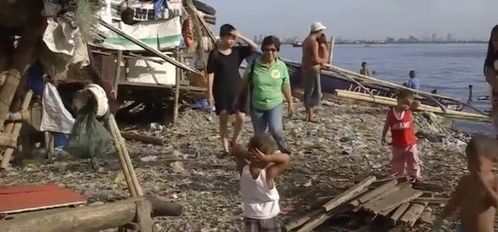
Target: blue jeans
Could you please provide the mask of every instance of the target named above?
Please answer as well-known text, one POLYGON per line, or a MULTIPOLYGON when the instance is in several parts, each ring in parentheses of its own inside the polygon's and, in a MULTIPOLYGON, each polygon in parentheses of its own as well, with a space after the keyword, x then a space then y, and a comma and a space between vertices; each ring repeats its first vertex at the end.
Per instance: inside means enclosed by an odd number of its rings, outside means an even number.
POLYGON ((269 131, 273 137, 280 151, 288 151, 288 146, 283 134, 283 121, 282 123, 283 115, 283 104, 280 104, 269 110, 260 110, 253 107, 251 110, 251 118, 254 129, 255 134, 258 135, 269 131))

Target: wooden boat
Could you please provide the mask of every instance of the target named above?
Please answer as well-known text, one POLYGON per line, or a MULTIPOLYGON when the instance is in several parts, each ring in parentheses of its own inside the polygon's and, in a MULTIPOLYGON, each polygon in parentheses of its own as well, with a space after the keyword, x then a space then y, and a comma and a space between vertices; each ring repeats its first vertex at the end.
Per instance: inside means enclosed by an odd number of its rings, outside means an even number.
MULTIPOLYGON (((327 93, 334 93, 338 90, 345 90, 353 92, 367 94, 374 98, 376 96, 394 98, 396 97, 396 93, 401 89, 409 89, 407 87, 383 80, 362 75, 358 73, 331 65, 326 65, 321 71, 321 82, 322 92, 327 93)), ((423 91, 410 89, 411 91, 416 91, 417 99, 426 105, 438 107, 443 111, 451 110, 460 111, 466 108, 488 117, 488 114, 474 107, 455 98, 423 91)), ((301 70, 301 64, 293 61, 282 59, 287 65, 291 76, 291 80, 293 87, 301 87, 302 79, 301 70)))

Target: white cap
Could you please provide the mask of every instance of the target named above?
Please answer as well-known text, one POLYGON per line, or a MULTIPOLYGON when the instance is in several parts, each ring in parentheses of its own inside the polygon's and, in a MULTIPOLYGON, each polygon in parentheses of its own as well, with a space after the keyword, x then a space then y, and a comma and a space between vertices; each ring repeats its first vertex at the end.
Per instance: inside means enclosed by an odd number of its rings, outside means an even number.
POLYGON ((320 22, 313 22, 315 23, 311 24, 311 32, 314 32, 327 29, 327 27, 326 27, 320 22))

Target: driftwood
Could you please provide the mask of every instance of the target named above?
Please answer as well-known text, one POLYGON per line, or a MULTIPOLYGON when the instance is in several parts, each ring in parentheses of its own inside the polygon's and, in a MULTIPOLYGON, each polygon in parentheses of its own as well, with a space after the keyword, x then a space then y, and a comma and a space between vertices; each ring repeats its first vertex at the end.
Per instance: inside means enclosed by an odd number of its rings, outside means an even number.
POLYGON ((140 142, 153 144, 160 145, 164 145, 164 142, 162 138, 151 136, 143 135, 131 132, 121 131, 121 135, 127 140, 131 140, 140 141, 140 142))
POLYGON ((375 213, 385 212, 387 210, 392 210, 398 206, 404 203, 410 202, 412 200, 417 198, 422 195, 422 191, 412 189, 409 185, 402 188, 397 191, 391 193, 378 200, 368 202, 365 206, 365 208, 375 213))
POLYGON ((412 227, 414 226, 414 225, 418 220, 421 216, 426 206, 422 204, 412 204, 408 210, 405 213, 401 219, 401 221, 407 224, 412 227))
POLYGON ((377 179, 373 176, 371 176, 362 181, 346 191, 340 194, 336 197, 325 204, 324 203, 323 207, 326 211, 330 211, 330 210, 335 208, 357 196, 357 194, 361 192, 377 179))
POLYGON ((356 200, 350 203, 353 205, 356 206, 363 204, 367 202, 373 198, 383 193, 396 186, 397 184, 397 180, 392 180, 371 191, 360 197, 356 200))
POLYGON ((396 223, 403 214, 409 208, 410 204, 409 203, 405 203, 401 205, 400 205, 393 214, 390 218, 392 221, 396 223))
MULTIPOLYGON (((478 121, 489 122, 492 120, 487 116, 481 115, 473 113, 463 112, 458 111, 448 110, 444 112, 439 108, 422 104, 416 111, 425 111, 443 115, 451 118, 471 120, 478 121)), ((342 90, 336 90, 338 97, 346 98, 356 100, 385 105, 392 106, 396 106, 397 104, 396 99, 385 97, 377 96, 373 98, 366 94, 342 90)))
POLYGON ((324 211, 321 209, 318 210, 314 211, 303 216, 297 219, 291 221, 286 224, 285 227, 286 231, 290 231, 301 226, 310 220, 318 215, 324 211))
POLYGON ((354 207, 350 205, 344 205, 344 204, 339 207, 333 209, 333 210, 326 212, 322 209, 322 213, 320 213, 311 218, 307 223, 297 230, 297 232, 309 232, 313 230, 315 228, 319 226, 332 217, 337 214, 351 210, 354 207))
MULTIPOLYGON (((46 232, 89 231, 97 231, 117 227, 132 222, 137 216, 138 206, 134 200, 130 199, 117 202, 94 206, 48 210, 15 215, 11 220, 0 221, 0 227, 3 232, 28 232, 35 231, 46 232)), ((142 204, 147 204, 151 206, 151 211, 145 212, 157 216, 177 216, 182 214, 182 207, 177 204, 168 202, 158 201, 157 198, 148 196, 149 197, 137 199, 142 204)))

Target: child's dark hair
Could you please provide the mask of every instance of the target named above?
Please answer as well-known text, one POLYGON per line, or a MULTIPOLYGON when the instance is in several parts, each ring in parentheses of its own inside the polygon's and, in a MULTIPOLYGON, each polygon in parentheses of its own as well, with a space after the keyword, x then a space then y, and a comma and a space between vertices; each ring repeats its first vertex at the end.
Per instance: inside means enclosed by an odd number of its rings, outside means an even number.
POLYGON ((484 72, 486 71, 486 67, 492 68, 493 71, 494 69, 494 61, 498 59, 498 55, 496 51, 495 50, 493 43, 493 34, 498 33, 498 25, 495 25, 491 31, 490 40, 489 38, 488 47, 486 58, 484 64, 484 72))
POLYGON ((261 45, 261 48, 263 51, 265 47, 272 45, 274 45, 277 51, 280 51, 280 41, 278 37, 271 35, 264 38, 261 45))
POLYGON ((482 156, 495 162, 498 161, 498 157, 494 156, 490 156, 490 152, 486 152, 489 151, 494 151, 498 152, 497 147, 498 149, 498 141, 495 139, 488 136, 482 135, 476 135, 471 139, 467 145, 465 152, 466 152, 467 158, 469 160, 477 158, 477 155, 482 156))
POLYGON ((403 89, 399 91, 397 95, 397 99, 401 99, 409 97, 414 97, 414 95, 413 91, 407 90, 408 89, 403 89))
POLYGON ((233 25, 229 24, 224 24, 220 27, 220 31, 219 33, 220 37, 229 36, 230 36, 232 32, 236 30, 236 29, 233 25))
POLYGON ((262 134, 253 136, 250 140, 248 144, 248 149, 251 150, 256 148, 260 151, 265 154, 271 154, 275 152, 276 150, 276 144, 273 138, 273 137, 266 133, 262 134))

